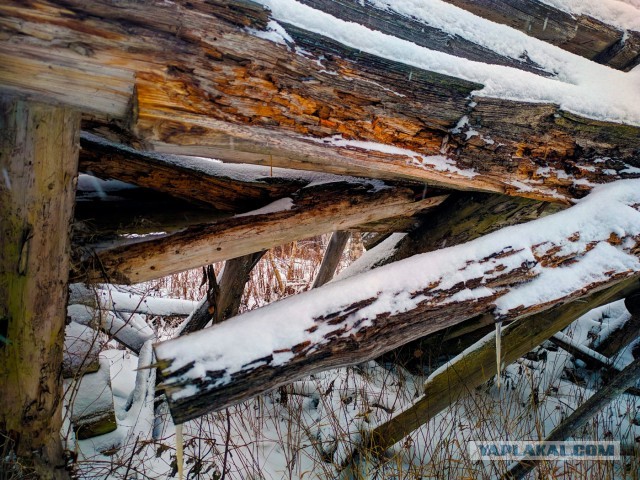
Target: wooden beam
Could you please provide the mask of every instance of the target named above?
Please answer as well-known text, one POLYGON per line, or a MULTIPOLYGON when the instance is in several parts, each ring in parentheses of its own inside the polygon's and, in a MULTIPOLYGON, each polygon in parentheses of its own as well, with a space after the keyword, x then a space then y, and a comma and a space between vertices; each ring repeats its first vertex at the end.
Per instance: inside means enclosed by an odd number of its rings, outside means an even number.
MULTIPOLYGON (((640 358, 638 358, 613 377, 600 389, 581 405, 546 437, 545 441, 553 442, 564 441, 586 426, 589 421, 599 412, 619 396, 627 389, 634 386, 640 378, 640 358)), ((538 465, 540 460, 527 458, 525 457, 508 470, 502 479, 522 479, 538 465)))
POLYGON ((327 247, 317 275, 311 288, 316 288, 322 286, 333 278, 335 271, 338 266, 345 247, 351 236, 350 232, 340 231, 336 231, 332 235, 327 247))
MULTIPOLYGON (((424 386, 424 395, 409 408, 383 424, 377 426, 366 435, 362 444, 364 448, 347 459, 346 465, 350 468, 359 469, 361 460, 373 458, 377 461, 383 461, 383 454, 396 443, 432 419, 441 411, 488 380, 496 374, 496 345, 495 338, 486 337, 479 346, 461 354, 449 363, 446 368, 440 369, 428 378, 424 386)), ((518 320, 502 329, 502 364, 509 365, 581 316, 596 307, 624 296, 638 288, 637 275, 633 278, 611 282, 607 288, 591 294, 587 298, 518 320)))
POLYGON ((485 0, 444 0, 450 3, 491 21, 510 26, 531 36, 560 47, 565 50, 617 69, 628 71, 640 62, 640 32, 632 31, 627 32, 591 17, 582 15, 573 15, 538 0, 513 0, 507 1, 485 0))
POLYGON ((196 162, 187 158, 171 157, 139 152, 135 150, 103 141, 94 136, 82 135, 79 170, 106 179, 114 179, 172 195, 198 205, 206 205, 221 211, 230 211, 239 212, 258 208, 273 201, 290 195, 308 183, 301 179, 289 178, 282 179, 272 178, 267 175, 254 181, 236 178, 229 174, 225 175, 223 167, 220 173, 213 174, 204 162, 196 162))
MULTIPOLYGON (((480 314, 492 311, 496 303, 505 306, 500 318, 518 318, 543 311, 560 303, 565 303, 634 273, 632 268, 609 265, 600 267, 593 263, 603 250, 610 250, 609 240, 622 246, 632 264, 639 252, 631 231, 618 241, 604 225, 597 229, 600 240, 584 238, 577 244, 573 233, 581 217, 590 207, 588 202, 550 217, 516 227, 506 236, 499 232, 447 250, 445 258, 440 251, 417 256, 280 301, 199 333, 156 345, 156 353, 163 375, 174 419, 180 423, 210 410, 222 408, 305 375, 330 368, 365 361, 425 335, 450 327, 480 314), (546 275, 564 275, 564 268, 585 268, 591 264, 589 280, 572 285, 558 298, 558 289, 549 289, 547 301, 536 295, 536 303, 522 302, 524 292, 549 286, 546 275), (231 361, 222 353, 231 341, 243 343, 241 361, 236 355, 231 361), (534 246, 513 248, 513 238, 526 238, 534 232, 538 236, 534 246), (208 349, 219 349, 221 353, 217 357, 199 356, 196 344, 208 349), (296 315, 296 322, 287 322, 286 335, 281 335, 283 319, 296 315), (559 234, 551 225, 562 225, 563 234, 559 234)), ((607 222, 617 223, 617 207, 608 210, 607 222)), ((636 181, 625 184, 625 192, 634 185, 636 181)), ((619 215, 632 214, 621 207, 619 215)))
POLYGON ((40 0, 27 6, 14 0, 0 6, 0 25, 8 34, 0 49, 4 68, 0 73, 0 84, 6 88, 100 112, 93 119, 120 130, 138 145, 163 152, 206 156, 231 161, 390 179, 412 179, 457 189, 480 190, 564 202, 586 195, 592 185, 638 175, 627 167, 639 167, 640 128, 591 120, 565 112, 554 105, 468 97, 482 85, 367 54, 311 32, 285 24, 298 49, 269 41, 250 33, 263 30, 271 17, 260 5, 241 0, 176 2, 115 9, 105 0, 95 2, 40 0), (347 143, 334 145, 327 138, 342 135, 347 143), (349 144, 351 140, 371 143, 349 144), (87 90, 100 92, 89 96, 87 90))
POLYGON ((442 195, 416 200, 416 195, 411 189, 400 187, 378 189, 370 184, 352 184, 341 182, 306 188, 289 198, 280 200, 264 213, 259 210, 210 224, 197 225, 173 234, 129 244, 107 248, 96 249, 95 255, 75 266, 72 275, 74 281, 84 280, 94 282, 107 281, 126 284, 143 282, 181 271, 244 255, 293 241, 383 218, 411 214, 440 204, 446 197, 442 195))
POLYGON ((0 268, 0 408, 0 448, 6 453, 0 461, 0 471, 14 471, 18 477, 34 475, 39 478, 54 479, 68 478, 60 438, 62 423, 62 370, 70 242, 69 237, 77 172, 78 144, 80 115, 72 110, 34 103, 0 95, 0 268), (11 459, 14 453, 17 459, 16 463, 11 459))

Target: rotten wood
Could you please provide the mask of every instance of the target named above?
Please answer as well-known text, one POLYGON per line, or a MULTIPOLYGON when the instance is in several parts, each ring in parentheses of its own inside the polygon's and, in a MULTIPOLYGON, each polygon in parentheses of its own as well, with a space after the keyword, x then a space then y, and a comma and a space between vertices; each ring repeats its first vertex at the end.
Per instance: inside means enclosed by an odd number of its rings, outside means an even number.
POLYGON ((164 152, 206 156, 232 161, 391 179, 407 178, 460 189, 482 190, 563 202, 584 196, 594 184, 634 176, 627 167, 639 166, 637 154, 640 143, 637 127, 595 121, 564 112, 558 106, 482 98, 468 98, 481 85, 366 54, 327 38, 285 24, 298 49, 253 36, 249 29, 264 30, 270 13, 252 2, 235 0, 180 3, 132 4, 125 9, 114 9, 110 1, 33 1, 28 7, 16 0, 0 5, 0 26, 6 39, 0 46, 0 82, 3 88, 77 106, 95 113, 93 124, 124 132, 124 137, 139 146, 164 152), (337 146, 322 140, 336 135, 415 151, 396 154, 347 145, 337 146), (446 156, 452 168, 448 172, 429 164, 430 155, 446 156), (473 177, 457 174, 455 168, 476 171, 473 177), (467 116, 468 128, 455 128, 467 116), (33 33, 46 30, 45 39, 33 33), (596 157, 609 160, 594 164, 596 157), (478 135, 466 135, 472 128, 478 135))
MULTIPOLYGON (((507 245, 490 243, 494 253, 485 258, 467 257, 476 247, 459 246, 456 259, 474 272, 473 278, 449 286, 445 280, 460 273, 441 271, 438 266, 441 259, 435 252, 408 260, 419 271, 431 272, 436 267, 442 276, 440 280, 429 279, 428 285, 417 285, 414 277, 410 291, 402 285, 395 269, 404 269, 402 262, 385 267, 387 274, 397 280, 389 285, 380 283, 381 269, 367 273, 367 282, 356 277, 322 287, 273 304, 237 318, 235 322, 250 322, 260 317, 262 330, 279 324, 289 304, 300 318, 289 326, 289 335, 313 339, 294 345, 279 344, 275 351, 265 350, 255 359, 255 353, 247 353, 243 368, 209 370, 196 378, 184 375, 191 371, 200 371, 196 353, 186 346, 193 339, 188 336, 156 345, 156 351, 172 413, 176 421, 182 422, 214 409, 218 409, 279 386, 287 382, 318 371, 368 360, 425 335, 453 326, 475 316, 492 311, 497 299, 513 291, 530 286, 530 281, 540 273, 537 263, 544 269, 553 269, 578 262, 593 248, 607 248, 612 237, 605 227, 600 241, 584 242, 585 251, 576 251, 573 234, 568 238, 555 238, 553 229, 543 231, 550 236, 546 241, 531 247, 531 255, 538 261, 520 263, 507 260, 516 253, 507 245), (350 285, 358 285, 357 295, 335 304, 334 297, 350 285), (483 289, 483 296, 463 295, 456 301, 451 301, 452 295, 477 288, 483 289), (396 300, 408 297, 416 300, 410 307, 396 308, 396 300), (571 253, 560 253, 564 244, 571 245, 571 253), (305 302, 305 311, 297 311, 299 302, 305 302), (175 351, 182 351, 184 355, 172 356, 175 351)), ((634 273, 627 270, 618 272, 608 267, 604 272, 594 273, 603 279, 580 288, 559 299, 528 306, 513 306, 499 318, 519 318, 546 310, 560 303, 568 302, 634 273)), ((207 345, 234 333, 227 331, 229 324, 222 323, 193 338, 194 342, 207 340, 207 345)), ((625 251, 633 255, 638 255, 637 240, 628 237, 615 244, 626 245, 625 251)), ((568 211, 557 213, 568 230, 573 217, 568 211)), ((242 334, 242 342, 250 342, 254 335, 247 328, 242 334)), ((518 235, 517 228, 537 228, 535 223, 515 228, 512 235, 518 235)), ((221 365, 226 357, 220 356, 221 365)))
POLYGON ((445 0, 476 15, 497 23, 504 24, 551 44, 556 45, 570 52, 617 69, 628 71, 640 62, 640 32, 631 31, 627 32, 591 17, 583 15, 573 15, 538 0, 512 0, 508 1, 488 0, 445 0))
POLYGON ((126 284, 137 283, 223 260, 237 257, 297 240, 332 231, 349 228, 359 224, 400 215, 409 215, 440 204, 447 196, 440 195, 416 200, 416 193, 409 188, 399 187, 379 189, 372 184, 339 182, 304 188, 288 199, 283 199, 273 212, 261 213, 259 209, 254 214, 248 213, 210 224, 196 225, 175 233, 123 245, 97 249, 87 259, 76 265, 72 273, 73 281, 109 282, 126 284))
POLYGON ((312 286, 312 288, 320 287, 332 279, 341 259, 345 247, 351 236, 350 232, 340 231, 336 231, 332 235, 325 252, 317 275, 312 286))
POLYGON ((74 111, 0 95, 0 263, 0 403, 0 448, 6 453, 0 461, 0 470, 11 471, 13 465, 2 464, 14 454, 24 471, 15 471, 18 476, 35 476, 46 479, 68 478, 60 438, 62 423, 62 370, 70 246, 69 238, 77 173, 78 143, 80 116, 74 111))
POLYGON ((282 179, 265 176, 254 181, 240 180, 224 173, 213 175, 202 166, 189 164, 189 160, 140 152, 118 145, 108 143, 84 134, 81 139, 81 145, 79 169, 101 178, 118 180, 168 194, 195 204, 211 206, 218 210, 238 212, 258 208, 273 201, 290 195, 304 186, 305 182, 299 179, 282 179))
MULTIPOLYGON (((361 447, 346 459, 345 468, 360 470, 363 459, 385 462, 384 453, 395 444, 432 419, 440 412, 488 380, 496 374, 496 341, 487 340, 478 348, 458 357, 446 368, 437 372, 428 378, 424 386, 424 395, 409 408, 383 424, 377 426, 366 434, 361 447)), ((509 365, 592 309, 627 295, 638 289, 636 273, 635 278, 611 282, 606 289, 591 294, 584 299, 554 308, 519 320, 502 329, 502 364, 509 365)))

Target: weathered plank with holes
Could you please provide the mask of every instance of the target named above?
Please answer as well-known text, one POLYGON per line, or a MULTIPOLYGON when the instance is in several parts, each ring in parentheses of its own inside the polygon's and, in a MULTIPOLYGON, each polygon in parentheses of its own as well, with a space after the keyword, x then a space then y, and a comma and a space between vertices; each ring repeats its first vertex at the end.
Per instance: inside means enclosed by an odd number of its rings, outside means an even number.
POLYGON ((26 470, 44 478, 65 478, 63 453, 59 434, 62 424, 61 408, 62 392, 61 374, 65 325, 65 307, 69 266, 70 233, 77 168, 80 115, 72 110, 34 103, 0 95, 0 385, 0 442, 10 458, 12 450, 26 470))
MULTIPOLYGON (((501 318, 517 318, 533 314, 574 299, 635 273, 640 235, 640 221, 633 199, 625 197, 619 208, 611 206, 599 228, 576 235, 583 215, 590 211, 592 203, 587 202, 549 217, 508 229, 509 234, 497 232, 451 249, 423 254, 300 294, 246 314, 196 334, 156 345, 156 352, 174 418, 180 423, 210 410, 224 407, 313 372, 367 360, 428 334, 450 327, 500 306, 501 318), (565 269, 590 269, 589 276, 577 283, 550 287, 547 275, 564 275, 565 269), (612 247, 627 259, 621 265, 616 261, 597 266, 603 252, 613 255, 612 247), (612 234, 613 225, 628 215, 636 219, 626 224, 630 231, 612 234), (514 240, 533 236, 530 245, 520 242, 513 248, 514 240), (531 291, 536 291, 535 302, 522 301, 531 291), (233 355, 225 356, 225 349, 236 344, 233 355), (545 285, 549 292, 540 297, 540 288, 545 285)), ((637 181, 624 183, 624 193, 637 188, 637 181)), ((591 200, 604 207, 604 197, 593 196, 591 200)))
POLYGON ((223 260, 237 257, 297 240, 385 218, 401 215, 410 216, 417 212, 440 204, 447 196, 439 195, 422 199, 411 189, 403 187, 381 188, 368 183, 355 183, 340 182, 314 186, 300 190, 297 194, 266 207, 265 211, 258 210, 209 224, 196 225, 172 234, 109 248, 97 249, 88 259, 76 265, 72 273, 73 280, 102 281, 108 280, 114 283, 137 283, 223 260))
POLYGON ((331 39, 288 25, 284 26, 305 54, 251 34, 251 30, 264 30, 270 18, 263 6, 240 0, 131 4, 126 10, 113 8, 111 1, 35 1, 27 6, 16 0, 0 5, 0 25, 7 39, 0 46, 0 83, 4 88, 69 104, 94 112, 92 127, 113 132, 141 147, 154 148, 161 152, 200 155, 232 161, 391 179, 410 178, 459 189, 482 190, 563 202, 587 194, 592 183, 602 183, 637 174, 620 171, 639 164, 640 128, 599 122, 568 114, 556 106, 468 97, 482 85, 360 52, 331 39), (338 134, 346 139, 384 144, 385 148, 369 144, 332 145, 324 140, 338 134), (468 128, 455 128, 467 116, 468 128), (403 149, 389 152, 389 145, 403 149), (608 160, 594 164, 596 157, 608 160))

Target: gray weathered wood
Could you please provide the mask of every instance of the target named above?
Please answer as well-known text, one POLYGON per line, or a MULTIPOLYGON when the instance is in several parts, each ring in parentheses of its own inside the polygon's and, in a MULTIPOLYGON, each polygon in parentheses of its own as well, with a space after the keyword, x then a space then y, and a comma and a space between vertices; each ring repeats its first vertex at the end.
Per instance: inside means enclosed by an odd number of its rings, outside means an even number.
POLYGON ((336 231, 332 235, 322 260, 319 271, 311 288, 316 288, 322 286, 333 278, 335 271, 338 266, 345 247, 351 236, 350 232, 340 231, 336 231))
MULTIPOLYGON (((63 347, 66 315, 65 308, 69 270, 70 228, 77 171, 78 143, 80 116, 72 110, 40 104, 0 95, 0 339, 0 442, 7 459, 14 451, 26 477, 30 473, 45 479, 67 478, 59 434, 62 424, 61 412, 63 347)), ((2 465, 4 458, 0 460, 0 469, 11 469, 11 465, 2 465)))

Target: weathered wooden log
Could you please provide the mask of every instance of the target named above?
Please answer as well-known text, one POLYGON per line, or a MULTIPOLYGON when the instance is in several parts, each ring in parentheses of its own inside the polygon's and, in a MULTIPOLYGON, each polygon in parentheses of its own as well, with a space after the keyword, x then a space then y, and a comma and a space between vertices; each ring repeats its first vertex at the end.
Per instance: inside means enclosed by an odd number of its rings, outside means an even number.
POLYGON ((597 344, 594 349, 599 353, 607 357, 614 357, 625 347, 636 339, 640 331, 640 315, 631 315, 628 321, 612 332, 604 339, 597 344))
POLYGON ((544 75, 551 75, 550 71, 546 72, 538 65, 526 57, 514 58, 506 57, 470 41, 458 35, 445 32, 426 23, 409 16, 400 14, 391 9, 382 9, 379 4, 364 0, 301 0, 301 2, 314 8, 330 14, 335 17, 362 25, 367 27, 428 48, 479 62, 510 66, 544 75))
POLYGON ((43 478, 67 478, 59 433, 62 425, 61 409, 62 391, 61 374, 65 325, 65 306, 69 266, 69 239, 77 165, 80 115, 69 109, 34 103, 0 95, 0 257, 0 397, 0 448, 6 453, 0 461, 0 470, 11 471, 13 465, 2 464, 14 454, 25 471, 15 471, 17 476, 34 474, 43 478))
POLYGON ((413 190, 404 187, 378 189, 376 185, 340 182, 316 186, 303 189, 296 195, 255 211, 240 215, 208 225, 197 225, 173 234, 113 247, 96 249, 95 255, 75 267, 72 273, 73 280, 100 281, 129 284, 142 282, 181 271, 248 254, 296 240, 357 225, 378 219, 401 215, 410 215, 441 203, 447 197, 442 195, 418 199, 413 190))
POLYGON ((77 322, 72 321, 66 326, 65 333, 62 373, 63 378, 78 378, 84 374, 96 372, 99 368, 99 354, 104 342, 98 338, 98 332, 90 327, 78 324, 77 322))
POLYGON ((218 286, 217 294, 213 298, 208 294, 200 301, 198 305, 180 328, 180 336, 203 329, 210 322, 219 323, 238 314, 241 301, 245 286, 249 279, 251 271, 266 252, 262 251, 235 258, 226 261, 223 270, 218 286))
POLYGON ((0 46, 0 83, 6 89, 43 97, 97 113, 94 122, 114 117, 132 128, 110 125, 138 145, 169 153, 201 155, 233 161, 383 178, 411 178, 460 189, 482 190, 563 202, 585 195, 594 184, 637 175, 629 166, 638 166, 637 151, 640 147, 639 128, 585 119, 551 105, 468 97, 481 85, 371 55, 295 27, 285 26, 299 49, 260 38, 270 18, 262 6, 239 0, 133 5, 125 10, 115 9, 105 0, 95 2, 44 0, 26 6, 15 0, 0 6, 0 25, 7 39, 0 46), (344 139, 326 141, 337 134, 344 139))
POLYGON ((156 345, 156 353, 174 418, 180 423, 210 410, 221 408, 313 372, 368 360, 415 339, 495 309, 500 318, 516 318, 536 313, 581 296, 613 281, 633 274, 638 265, 636 236, 640 234, 640 213, 626 205, 635 203, 637 181, 616 184, 616 189, 603 189, 571 209, 530 223, 488 235, 467 244, 414 257, 274 303, 198 333, 156 345), (581 216, 592 216, 593 201, 606 210, 598 227, 581 231, 581 216), (583 269, 589 270, 588 278, 559 286, 549 276, 564 276, 583 269), (638 220, 624 223, 630 231, 612 236, 611 228, 628 215, 638 220), (608 257, 619 250, 626 260, 609 262, 608 257), (233 349, 233 355, 226 355, 227 349, 233 349))
MULTIPOLYGON (((354 452, 345 462, 345 467, 357 470, 362 470, 361 461, 365 459, 384 462, 384 453, 396 443, 432 419, 440 412, 496 374, 496 344, 494 336, 488 335, 481 343, 471 348, 432 374, 425 383, 424 396, 410 407, 383 424, 377 426, 365 435, 362 448, 354 452)), ((618 282, 614 281, 607 289, 593 293, 587 298, 518 320, 502 329, 502 360, 505 365, 510 364, 571 323, 592 309, 626 295, 638 289, 637 277, 618 282)))
MULTIPOLYGON (((550 442, 566 440, 582 428, 599 412, 619 396, 628 388, 634 386, 640 378, 640 359, 636 359, 616 375, 579 407, 547 436, 544 440, 550 442)), ((512 466, 502 479, 521 479, 534 469, 539 462, 537 459, 525 458, 512 466)))
POLYGON ((640 62, 640 32, 627 32, 591 17, 581 15, 576 16, 537 0, 511 0, 507 2, 491 0, 445 0, 448 2, 492 21, 510 26, 532 36, 576 54, 621 70, 628 71, 640 62))
POLYGON ((309 182, 297 178, 280 179, 267 176, 251 181, 245 176, 239 179, 234 177, 221 168, 219 174, 213 174, 212 169, 204 163, 184 158, 156 155, 138 152, 132 149, 105 142, 94 136, 82 135, 79 170, 103 178, 111 178, 169 194, 196 204, 212 206, 219 210, 236 212, 256 209, 277 199, 289 196, 309 182))
POLYGON ((582 361, 589 366, 604 368, 608 370, 615 370, 614 361, 595 351, 583 345, 579 345, 574 343, 571 338, 561 332, 560 332, 549 339, 551 343, 564 350, 577 359, 582 361))
POLYGON ((336 269, 338 266, 345 247, 351 236, 350 232, 340 231, 335 231, 332 235, 324 255, 317 275, 312 286, 312 288, 320 287, 332 279, 336 269))

